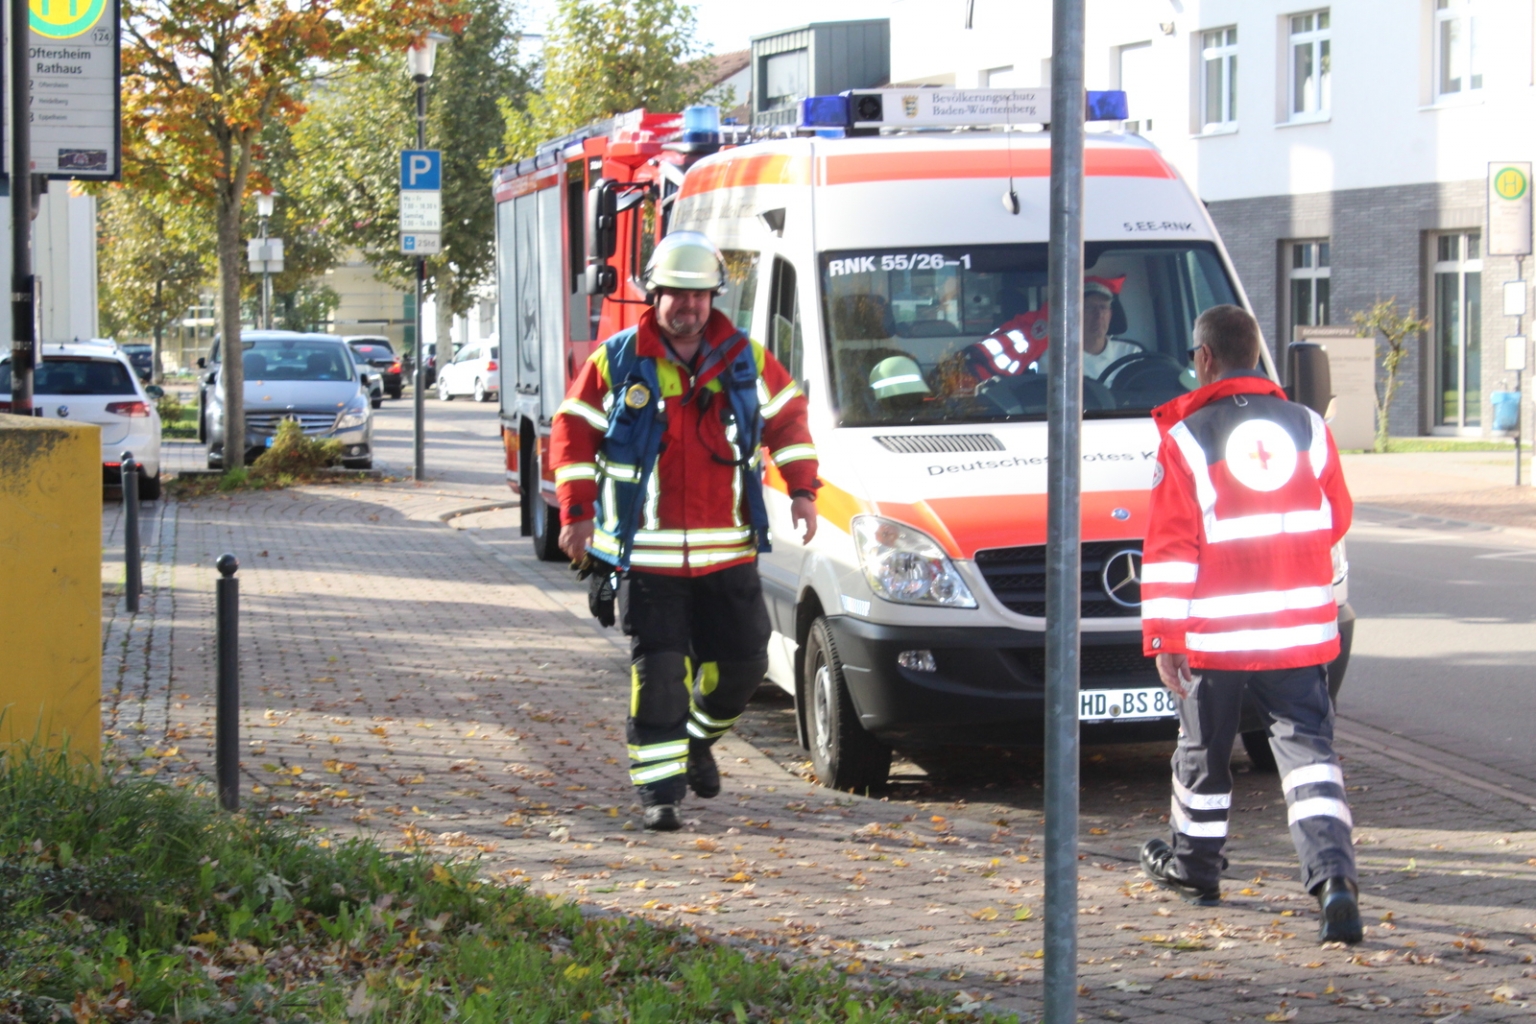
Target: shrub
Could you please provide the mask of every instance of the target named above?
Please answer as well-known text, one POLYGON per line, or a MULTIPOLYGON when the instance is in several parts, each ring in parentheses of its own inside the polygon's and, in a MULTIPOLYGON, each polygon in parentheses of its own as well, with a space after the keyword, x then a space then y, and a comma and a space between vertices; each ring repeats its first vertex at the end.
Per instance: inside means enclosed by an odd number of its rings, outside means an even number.
POLYGON ((273 479, 282 476, 301 478, 312 475, 323 469, 337 465, 341 462, 342 448, 340 442, 333 439, 317 439, 306 436, 296 420, 284 420, 279 423, 277 434, 271 447, 262 453, 251 466, 251 475, 256 478, 273 479))

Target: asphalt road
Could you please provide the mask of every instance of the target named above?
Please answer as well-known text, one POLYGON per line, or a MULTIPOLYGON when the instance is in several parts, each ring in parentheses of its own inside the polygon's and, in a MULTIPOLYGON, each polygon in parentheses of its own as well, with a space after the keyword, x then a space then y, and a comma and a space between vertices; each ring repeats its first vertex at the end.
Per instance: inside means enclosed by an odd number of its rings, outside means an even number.
MULTIPOLYGON (((1528 738, 1536 734, 1536 628, 1536 540, 1486 528, 1454 526, 1399 513, 1362 508, 1349 539, 1351 600, 1358 614, 1353 659, 1338 703, 1342 730, 1360 724, 1392 735, 1386 742, 1479 777, 1536 781, 1536 764, 1528 738)), ((1037 801, 1042 768, 1038 750, 899 750, 891 796, 923 800, 967 799, 1027 806, 1037 801)), ((450 480, 514 500, 505 486, 496 405, 463 398, 446 404, 430 394, 426 402, 428 480, 450 480)), ((1143 778, 1161 793, 1171 743, 1089 747, 1084 752, 1084 789, 1093 787, 1095 779, 1143 778)), ((794 741, 792 707, 786 696, 765 686, 743 724, 743 732, 789 767, 804 771, 805 756, 794 741)), ((408 476, 412 467, 410 393, 402 400, 386 402, 376 421, 377 465, 394 475, 408 476)), ((530 541, 518 535, 515 510, 487 514, 475 527, 478 539, 522 558, 530 541)))
POLYGON ((1446 754, 1470 771, 1479 764, 1536 781, 1536 760, 1531 747, 1536 718, 1536 541, 1505 531, 1449 525, 1367 508, 1360 511, 1348 541, 1351 601, 1359 616, 1351 664, 1337 704, 1340 716, 1398 734, 1446 754))

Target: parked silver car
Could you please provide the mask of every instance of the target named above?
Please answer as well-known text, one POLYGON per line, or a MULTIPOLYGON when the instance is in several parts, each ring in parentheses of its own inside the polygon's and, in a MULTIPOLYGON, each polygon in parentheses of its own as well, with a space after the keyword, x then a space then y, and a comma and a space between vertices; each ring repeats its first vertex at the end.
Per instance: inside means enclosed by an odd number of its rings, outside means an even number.
MULTIPOLYGON (((241 334, 246 430, 245 444, 247 464, 273 443, 281 420, 297 419, 306 435, 341 441, 344 465, 350 468, 372 468, 372 418, 368 385, 343 340, 330 335, 272 331, 241 334)), ((225 445, 221 363, 215 347, 211 371, 205 376, 202 394, 204 434, 208 444, 208 466, 222 468, 225 445)))

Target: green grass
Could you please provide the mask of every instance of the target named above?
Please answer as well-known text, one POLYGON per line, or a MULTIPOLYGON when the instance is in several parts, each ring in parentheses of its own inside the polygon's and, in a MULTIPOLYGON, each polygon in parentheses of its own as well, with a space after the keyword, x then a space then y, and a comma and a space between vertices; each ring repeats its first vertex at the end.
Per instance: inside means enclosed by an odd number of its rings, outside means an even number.
MULTIPOLYGON (((1492 451, 1513 452, 1513 440, 1497 439, 1466 439, 1446 437, 1423 436, 1419 437, 1394 437, 1389 440, 1389 453, 1450 452, 1481 452, 1492 451)), ((1341 450, 1343 454, 1370 454, 1370 449, 1341 450)))
POLYGON ((290 826, 219 813, 201 786, 175 787, 132 775, 111 778, 53 757, 0 762, 0 1022, 168 1020, 248 1024, 277 1021, 501 1024, 505 1022, 841 1022, 982 1020, 934 992, 904 992, 832 969, 725 946, 693 932, 630 919, 584 916, 578 907, 477 879, 475 866, 389 853, 364 840, 333 842, 290 826))

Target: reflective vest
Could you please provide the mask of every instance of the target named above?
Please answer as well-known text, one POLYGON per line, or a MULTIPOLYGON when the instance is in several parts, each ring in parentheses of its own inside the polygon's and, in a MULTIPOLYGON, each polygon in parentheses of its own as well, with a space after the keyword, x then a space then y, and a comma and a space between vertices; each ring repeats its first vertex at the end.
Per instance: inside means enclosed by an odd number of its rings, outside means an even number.
MULTIPOLYGON (((599 488, 592 553, 620 569, 628 569, 635 538, 667 425, 656 359, 637 355, 635 341, 637 330, 631 327, 612 336, 605 344, 611 387, 607 428, 598 455, 599 488)), ((758 372, 752 344, 742 345, 731 363, 719 376, 727 403, 721 414, 731 417, 724 430, 740 456, 737 462, 742 491, 759 552, 770 550, 768 517, 762 487, 760 446, 764 427, 759 403, 758 372)), ((710 362, 746 338, 739 330, 723 343, 708 350, 697 372, 701 377, 710 367, 710 362)), ((684 396, 683 401, 700 400, 703 390, 684 396)))
POLYGON ((1154 474, 1141 578, 1144 654, 1185 653, 1194 669, 1263 670, 1326 664, 1339 652, 1332 549, 1351 525, 1352 506, 1331 434, 1316 412, 1286 400, 1280 388, 1260 374, 1229 376, 1153 411, 1163 437, 1154 474))
POLYGON ((1048 308, 1043 308, 1018 315, 999 327, 989 336, 967 347, 964 352, 967 366, 978 380, 1019 375, 1044 356, 1048 340, 1048 308))

